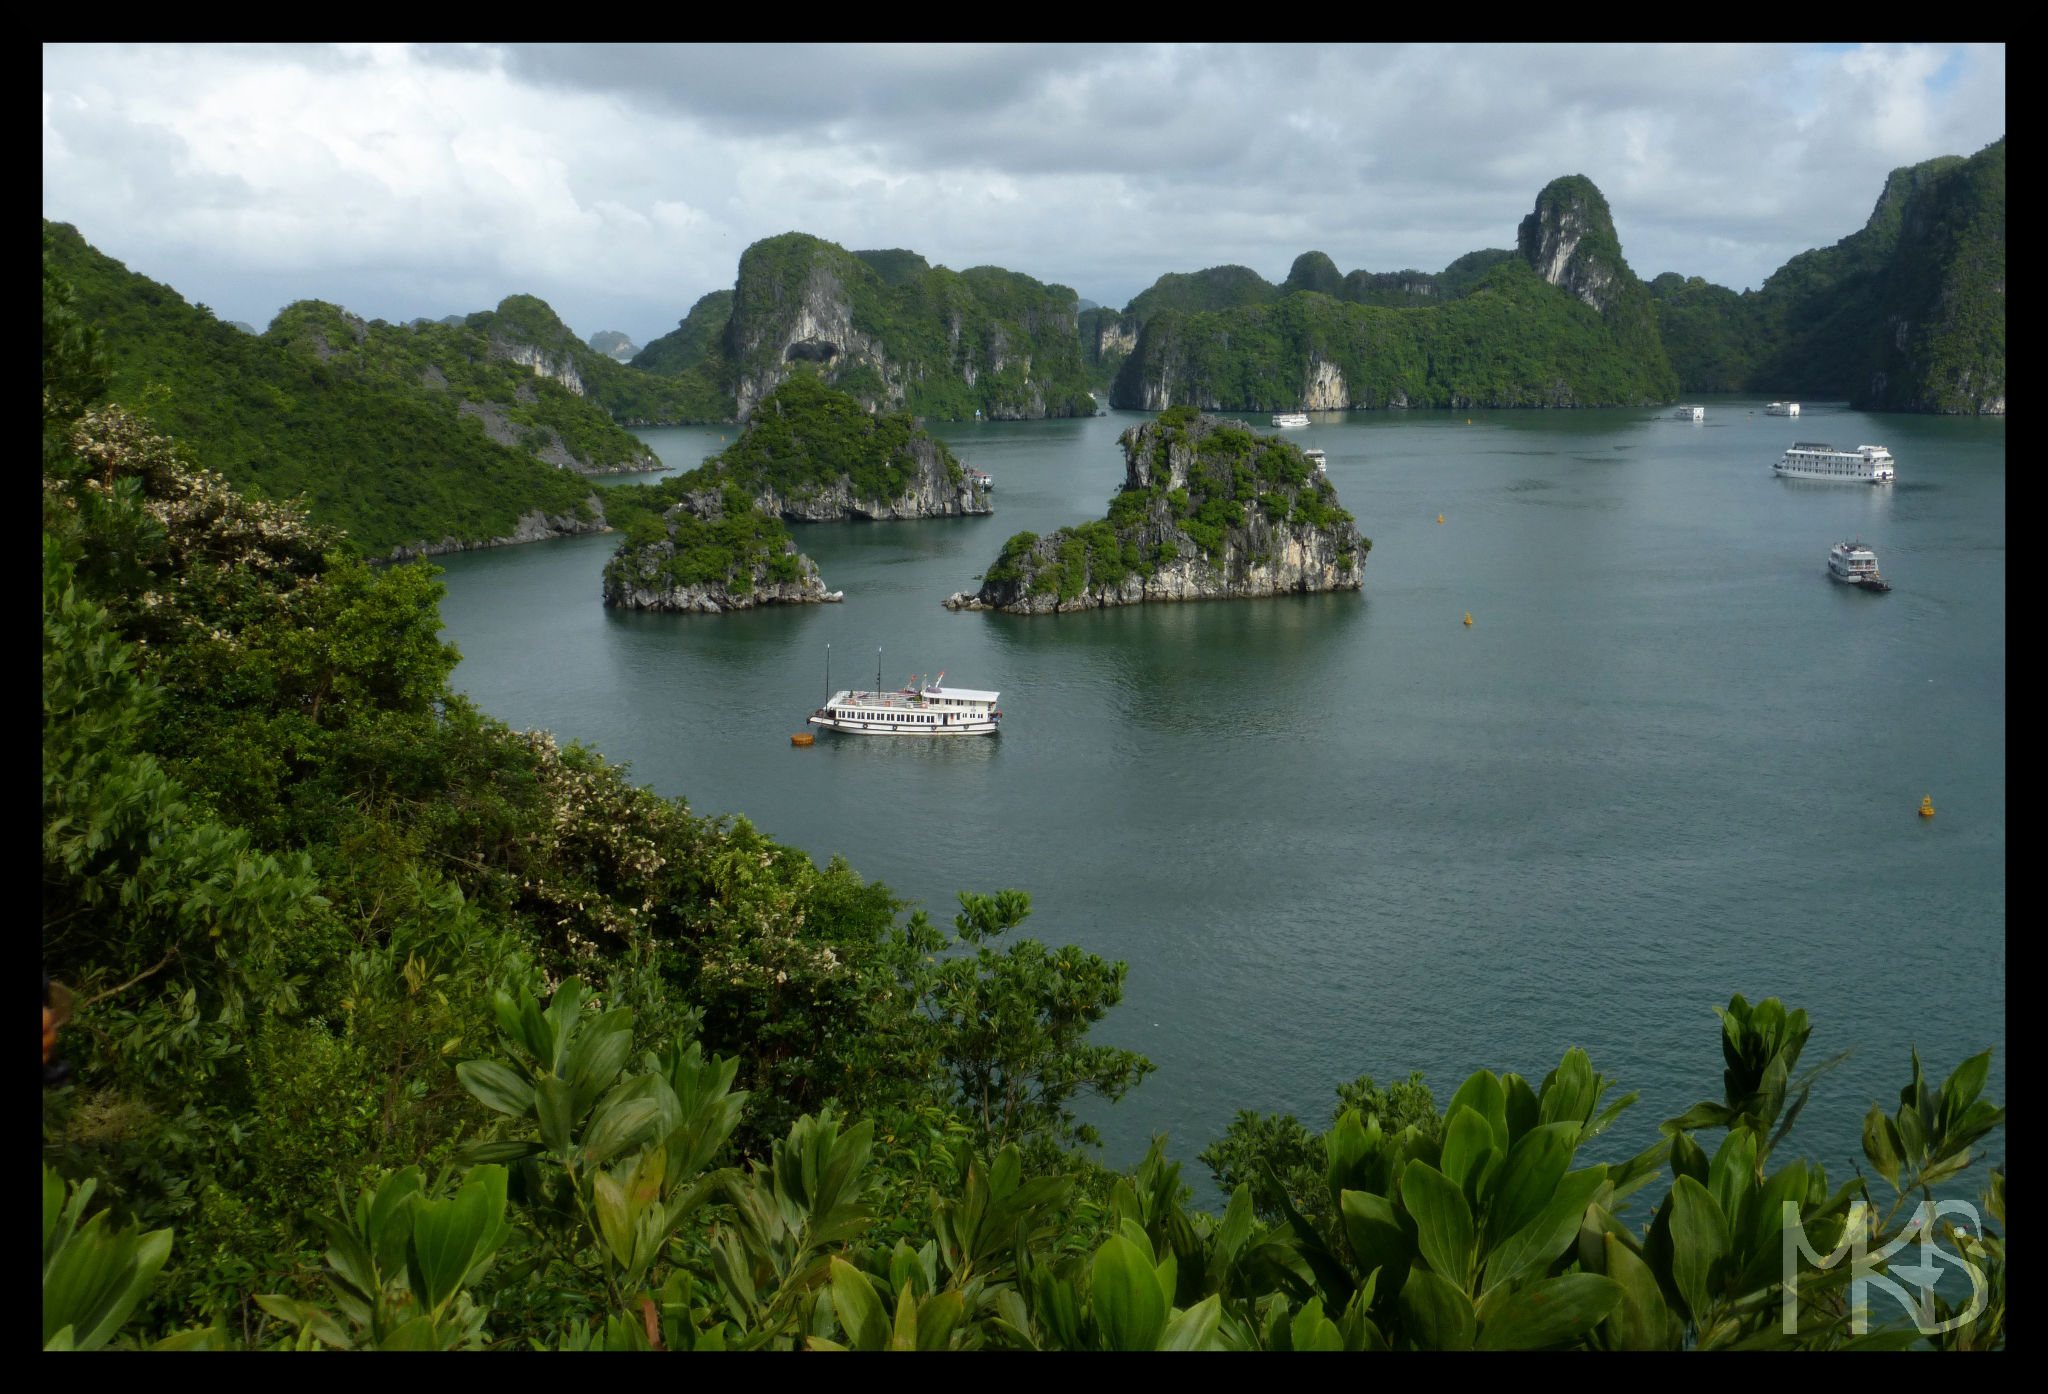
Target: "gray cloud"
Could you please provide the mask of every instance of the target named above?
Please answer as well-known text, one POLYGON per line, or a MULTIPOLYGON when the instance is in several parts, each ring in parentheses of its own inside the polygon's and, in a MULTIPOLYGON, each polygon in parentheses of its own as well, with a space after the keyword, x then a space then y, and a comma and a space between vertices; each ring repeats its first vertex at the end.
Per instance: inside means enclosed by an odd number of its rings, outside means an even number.
POLYGON ((1512 245, 1515 225, 1549 178, 1584 172, 1607 193, 1629 260, 1645 277, 1667 269, 1752 286, 1793 254, 1860 227, 1890 168, 1942 153, 1968 154, 2004 132, 2004 48, 1214 46, 1123 48, 1063 44, 1011 48, 566 46, 45 48, 43 207, 116 257, 233 317, 262 323, 282 300, 317 294, 392 319, 473 309, 520 290, 543 296, 580 332, 619 327, 641 341, 667 330, 702 292, 730 283, 739 252, 753 239, 797 228, 853 246, 908 246, 949 265, 1001 264, 1119 305, 1164 272, 1237 261, 1277 280, 1300 250, 1323 249, 1344 269, 1435 269, 1475 247, 1512 245))

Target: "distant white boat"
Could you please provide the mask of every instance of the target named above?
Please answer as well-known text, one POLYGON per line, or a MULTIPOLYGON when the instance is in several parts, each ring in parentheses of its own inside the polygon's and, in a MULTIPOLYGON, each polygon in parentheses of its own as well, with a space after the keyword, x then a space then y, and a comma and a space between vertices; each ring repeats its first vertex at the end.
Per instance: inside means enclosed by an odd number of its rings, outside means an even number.
POLYGON ((1674 413, 1675 419, 1697 422, 1704 421, 1704 408, 1700 406, 1679 406, 1674 413))
POLYGON ((1289 412, 1275 413, 1271 419, 1272 426, 1280 429, 1303 428, 1309 426, 1310 422, 1306 412, 1289 412))
POLYGON ((1327 464, 1325 451, 1319 448, 1308 448, 1303 451, 1304 458, 1313 464, 1318 473, 1327 473, 1327 464))
POLYGON ((1767 405, 1766 410, 1767 415, 1785 417, 1798 417, 1800 413, 1800 405, 1795 402, 1772 402, 1767 405))

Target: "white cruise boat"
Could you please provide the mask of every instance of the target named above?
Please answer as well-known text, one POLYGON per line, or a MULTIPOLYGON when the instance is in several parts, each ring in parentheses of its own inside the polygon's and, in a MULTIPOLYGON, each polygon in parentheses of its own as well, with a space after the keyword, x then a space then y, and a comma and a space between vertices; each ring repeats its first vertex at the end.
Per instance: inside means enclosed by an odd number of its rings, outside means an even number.
POLYGON ((1296 411, 1274 413, 1270 421, 1273 427, 1282 429, 1305 428, 1311 424, 1305 412, 1296 411))
POLYGON ((1895 478, 1894 458, 1884 446, 1860 444, 1854 452, 1838 452, 1830 444, 1802 442, 1794 444, 1774 466, 1774 471, 1783 477, 1870 483, 1892 482, 1895 478))
POLYGON ((1318 473, 1327 474, 1327 463, 1325 451, 1319 448, 1309 448, 1302 451, 1304 458, 1310 462, 1318 473))
POLYGON ((992 491, 994 487, 992 476, 978 469, 968 468, 965 472, 970 483, 982 489, 992 491))
POLYGON ((1830 549, 1828 557, 1829 572, 1834 579, 1875 591, 1889 591, 1892 587, 1881 578, 1874 553, 1860 542, 1839 542, 1830 549))
POLYGON ((810 724, 844 732, 871 734, 939 736, 996 733, 1002 714, 996 707, 998 692, 946 687, 915 682, 896 692, 838 691, 828 703, 808 718, 810 724))
POLYGON ((1698 422, 1704 421, 1704 408, 1700 406, 1680 406, 1674 411, 1675 419, 1698 422))
POLYGON ((1800 413, 1800 405, 1795 402, 1771 402, 1765 407, 1766 415, 1784 417, 1798 417, 1800 413))

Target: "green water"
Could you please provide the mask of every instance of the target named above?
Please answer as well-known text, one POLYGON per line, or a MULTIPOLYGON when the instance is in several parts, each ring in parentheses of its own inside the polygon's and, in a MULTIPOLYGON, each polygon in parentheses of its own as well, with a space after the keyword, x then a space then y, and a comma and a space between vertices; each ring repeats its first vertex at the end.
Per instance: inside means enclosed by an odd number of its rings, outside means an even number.
MULTIPOLYGON (((1642 1101, 1609 1135, 1619 1156, 1654 1142, 1656 1121, 1722 1091, 1715 1005, 1737 991, 1809 1008, 1817 1027, 1806 1061, 1854 1049, 1799 1120, 1801 1150, 1843 1175, 1869 1104, 1894 1105, 1912 1044, 1935 1069, 1996 1044, 1990 1094, 2005 1099, 2005 423, 1863 414, 1812 406, 1797 422, 1763 417, 1761 401, 1710 399, 1704 426, 1646 411, 1338 414, 1290 437, 1328 451, 1330 476, 1373 544, 1360 594, 1122 609, 1037 619, 942 610, 1013 534, 1098 517, 1123 475, 1116 434, 1142 417, 944 427, 939 434, 998 482, 990 519, 799 527, 798 541, 846 603, 714 617, 617 614, 600 605, 600 572, 617 539, 579 539, 448 558, 447 632, 465 655, 454 681, 494 715, 592 743, 702 813, 737 812, 822 860, 833 853, 946 917, 958 889, 1026 888, 1036 908, 1025 932, 1130 961, 1130 992, 1099 1035, 1148 1054, 1160 1069, 1120 1106, 1095 1112, 1111 1162, 1133 1162, 1160 1130, 1187 1161, 1242 1108, 1293 1112, 1320 1127, 1339 1081, 1425 1070, 1441 1102, 1473 1068, 1543 1074, 1574 1043, 1642 1101), (827 644, 835 687, 889 684, 945 669, 948 683, 1002 691, 1000 736, 937 742, 824 735, 808 750, 787 742, 824 695, 827 644), (1889 445, 1900 479, 1889 488, 1778 480, 1769 466, 1793 439, 1889 445), (1894 592, 1868 595, 1826 578, 1826 548, 1853 536, 1873 547, 1894 592)), ((717 431, 644 431, 665 462, 686 468, 720 445, 717 431)))

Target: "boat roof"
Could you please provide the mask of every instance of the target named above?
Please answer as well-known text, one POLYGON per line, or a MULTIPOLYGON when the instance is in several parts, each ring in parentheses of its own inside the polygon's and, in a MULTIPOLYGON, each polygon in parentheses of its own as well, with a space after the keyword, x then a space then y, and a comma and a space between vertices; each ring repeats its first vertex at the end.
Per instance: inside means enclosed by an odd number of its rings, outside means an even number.
POLYGON ((1833 451, 1833 445, 1826 443, 1804 442, 1795 442, 1791 449, 1800 450, 1833 451))
MULTIPOLYGON (((867 704, 888 706, 907 705, 914 694, 900 690, 887 692, 840 690, 829 701, 827 705, 848 704, 867 704)), ((927 698, 944 698, 972 702, 979 701, 993 704, 999 697, 999 692, 956 688, 926 687, 921 694, 927 698)))

